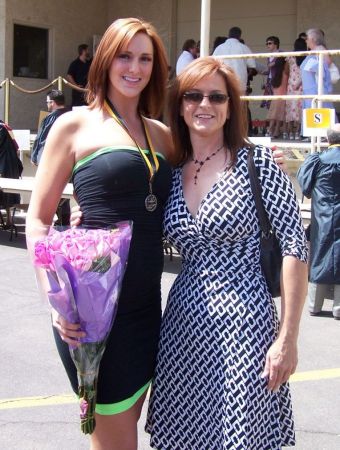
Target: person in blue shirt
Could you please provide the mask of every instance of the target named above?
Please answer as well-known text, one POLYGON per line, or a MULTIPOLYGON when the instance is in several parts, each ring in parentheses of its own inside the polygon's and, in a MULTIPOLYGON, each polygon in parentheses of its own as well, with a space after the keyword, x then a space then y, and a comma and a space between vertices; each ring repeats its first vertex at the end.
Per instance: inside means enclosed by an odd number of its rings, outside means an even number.
MULTIPOLYGON (((300 67, 301 72, 303 95, 318 94, 318 73, 319 59, 318 55, 311 54, 304 59, 300 67)), ((323 31, 316 29, 311 29, 307 31, 307 38, 306 42, 309 49, 312 50, 322 50, 326 49, 323 31)), ((323 61, 323 94, 332 94, 332 86, 329 68, 329 58, 325 54, 323 61)), ((311 108, 311 99, 303 99, 303 108, 311 108)), ((323 107, 328 108, 333 108, 333 104, 329 103, 323 102, 323 107)))

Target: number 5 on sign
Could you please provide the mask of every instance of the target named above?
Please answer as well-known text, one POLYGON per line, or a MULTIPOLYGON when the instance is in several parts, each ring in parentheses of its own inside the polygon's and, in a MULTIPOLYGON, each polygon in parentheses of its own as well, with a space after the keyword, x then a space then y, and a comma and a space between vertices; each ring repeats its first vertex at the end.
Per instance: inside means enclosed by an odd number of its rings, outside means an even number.
POLYGON ((334 125, 335 121, 335 110, 330 108, 312 108, 308 109, 303 109, 303 136, 326 136, 326 131, 334 125))

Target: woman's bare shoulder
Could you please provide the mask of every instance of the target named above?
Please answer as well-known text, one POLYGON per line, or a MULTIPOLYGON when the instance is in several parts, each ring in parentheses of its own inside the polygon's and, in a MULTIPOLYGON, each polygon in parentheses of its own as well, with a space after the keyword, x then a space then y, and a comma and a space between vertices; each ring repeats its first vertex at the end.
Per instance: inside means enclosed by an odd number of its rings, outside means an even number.
POLYGON ((96 110, 91 110, 85 106, 84 108, 80 108, 76 110, 69 111, 59 116, 56 122, 59 128, 66 130, 71 129, 73 130, 77 128, 80 128, 88 122, 96 114, 96 110))
POLYGON ((146 121, 150 130, 152 140, 155 148, 158 152, 162 154, 167 158, 171 158, 173 151, 173 143, 171 133, 169 127, 163 123, 157 120, 148 118, 146 121))

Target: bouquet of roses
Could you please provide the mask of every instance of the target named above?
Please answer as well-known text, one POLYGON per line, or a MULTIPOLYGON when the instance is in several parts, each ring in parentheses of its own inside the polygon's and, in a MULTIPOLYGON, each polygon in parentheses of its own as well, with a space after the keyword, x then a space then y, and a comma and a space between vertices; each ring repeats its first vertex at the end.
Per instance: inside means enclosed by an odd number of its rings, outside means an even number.
POLYGON ((79 323, 82 331, 86 333, 85 337, 81 338, 78 346, 69 346, 70 353, 77 369, 80 405, 81 430, 86 434, 92 433, 95 427, 94 415, 96 402, 96 389, 100 362, 105 349, 106 341, 116 314, 118 298, 127 260, 133 225, 129 222, 120 222, 111 229, 94 229, 76 228, 58 229, 50 227, 47 235, 43 238, 35 241, 33 249, 34 266, 45 269, 48 281, 46 292, 51 306, 70 323, 79 323))

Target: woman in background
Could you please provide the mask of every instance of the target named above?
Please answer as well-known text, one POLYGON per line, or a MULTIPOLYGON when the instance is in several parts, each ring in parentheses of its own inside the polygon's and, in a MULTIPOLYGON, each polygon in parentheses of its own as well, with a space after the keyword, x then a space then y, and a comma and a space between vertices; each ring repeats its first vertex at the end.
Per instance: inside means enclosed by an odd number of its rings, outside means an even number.
MULTIPOLYGON (((286 107, 285 118, 287 125, 288 136, 290 140, 299 140, 301 132, 302 106, 302 99, 292 99, 290 100, 286 100, 286 107)), ((288 78, 287 95, 302 95, 302 86, 300 66, 304 58, 303 56, 289 56, 287 60, 289 72, 288 78)), ((303 51, 307 50, 307 46, 305 40, 301 38, 297 38, 294 43, 294 51, 303 51)))
MULTIPOLYGON (((271 101, 267 117, 269 121, 269 133, 272 138, 278 138, 282 135, 283 139, 287 139, 288 137, 286 130, 286 117, 285 119, 286 101, 283 99, 275 99, 271 101)), ((288 82, 288 65, 284 57, 276 57, 274 61, 274 65, 272 68, 272 72, 271 85, 273 89, 273 95, 286 95, 288 82)))
MULTIPOLYGON (((311 54, 306 57, 300 66, 301 72, 303 95, 314 95, 318 94, 318 84, 317 79, 318 75, 319 59, 318 55, 311 54)), ((310 29, 306 32, 307 36, 306 44, 310 50, 324 50, 326 46, 324 38, 324 33, 318 29, 310 29)), ((332 86, 329 69, 329 66, 331 62, 330 58, 325 56, 323 60, 323 66, 322 70, 323 78, 323 94, 327 95, 332 93, 332 86)), ((312 100, 310 99, 303 99, 303 108, 311 108, 312 100)), ((328 108, 334 108, 332 103, 328 102, 323 102, 323 107, 328 108)))

